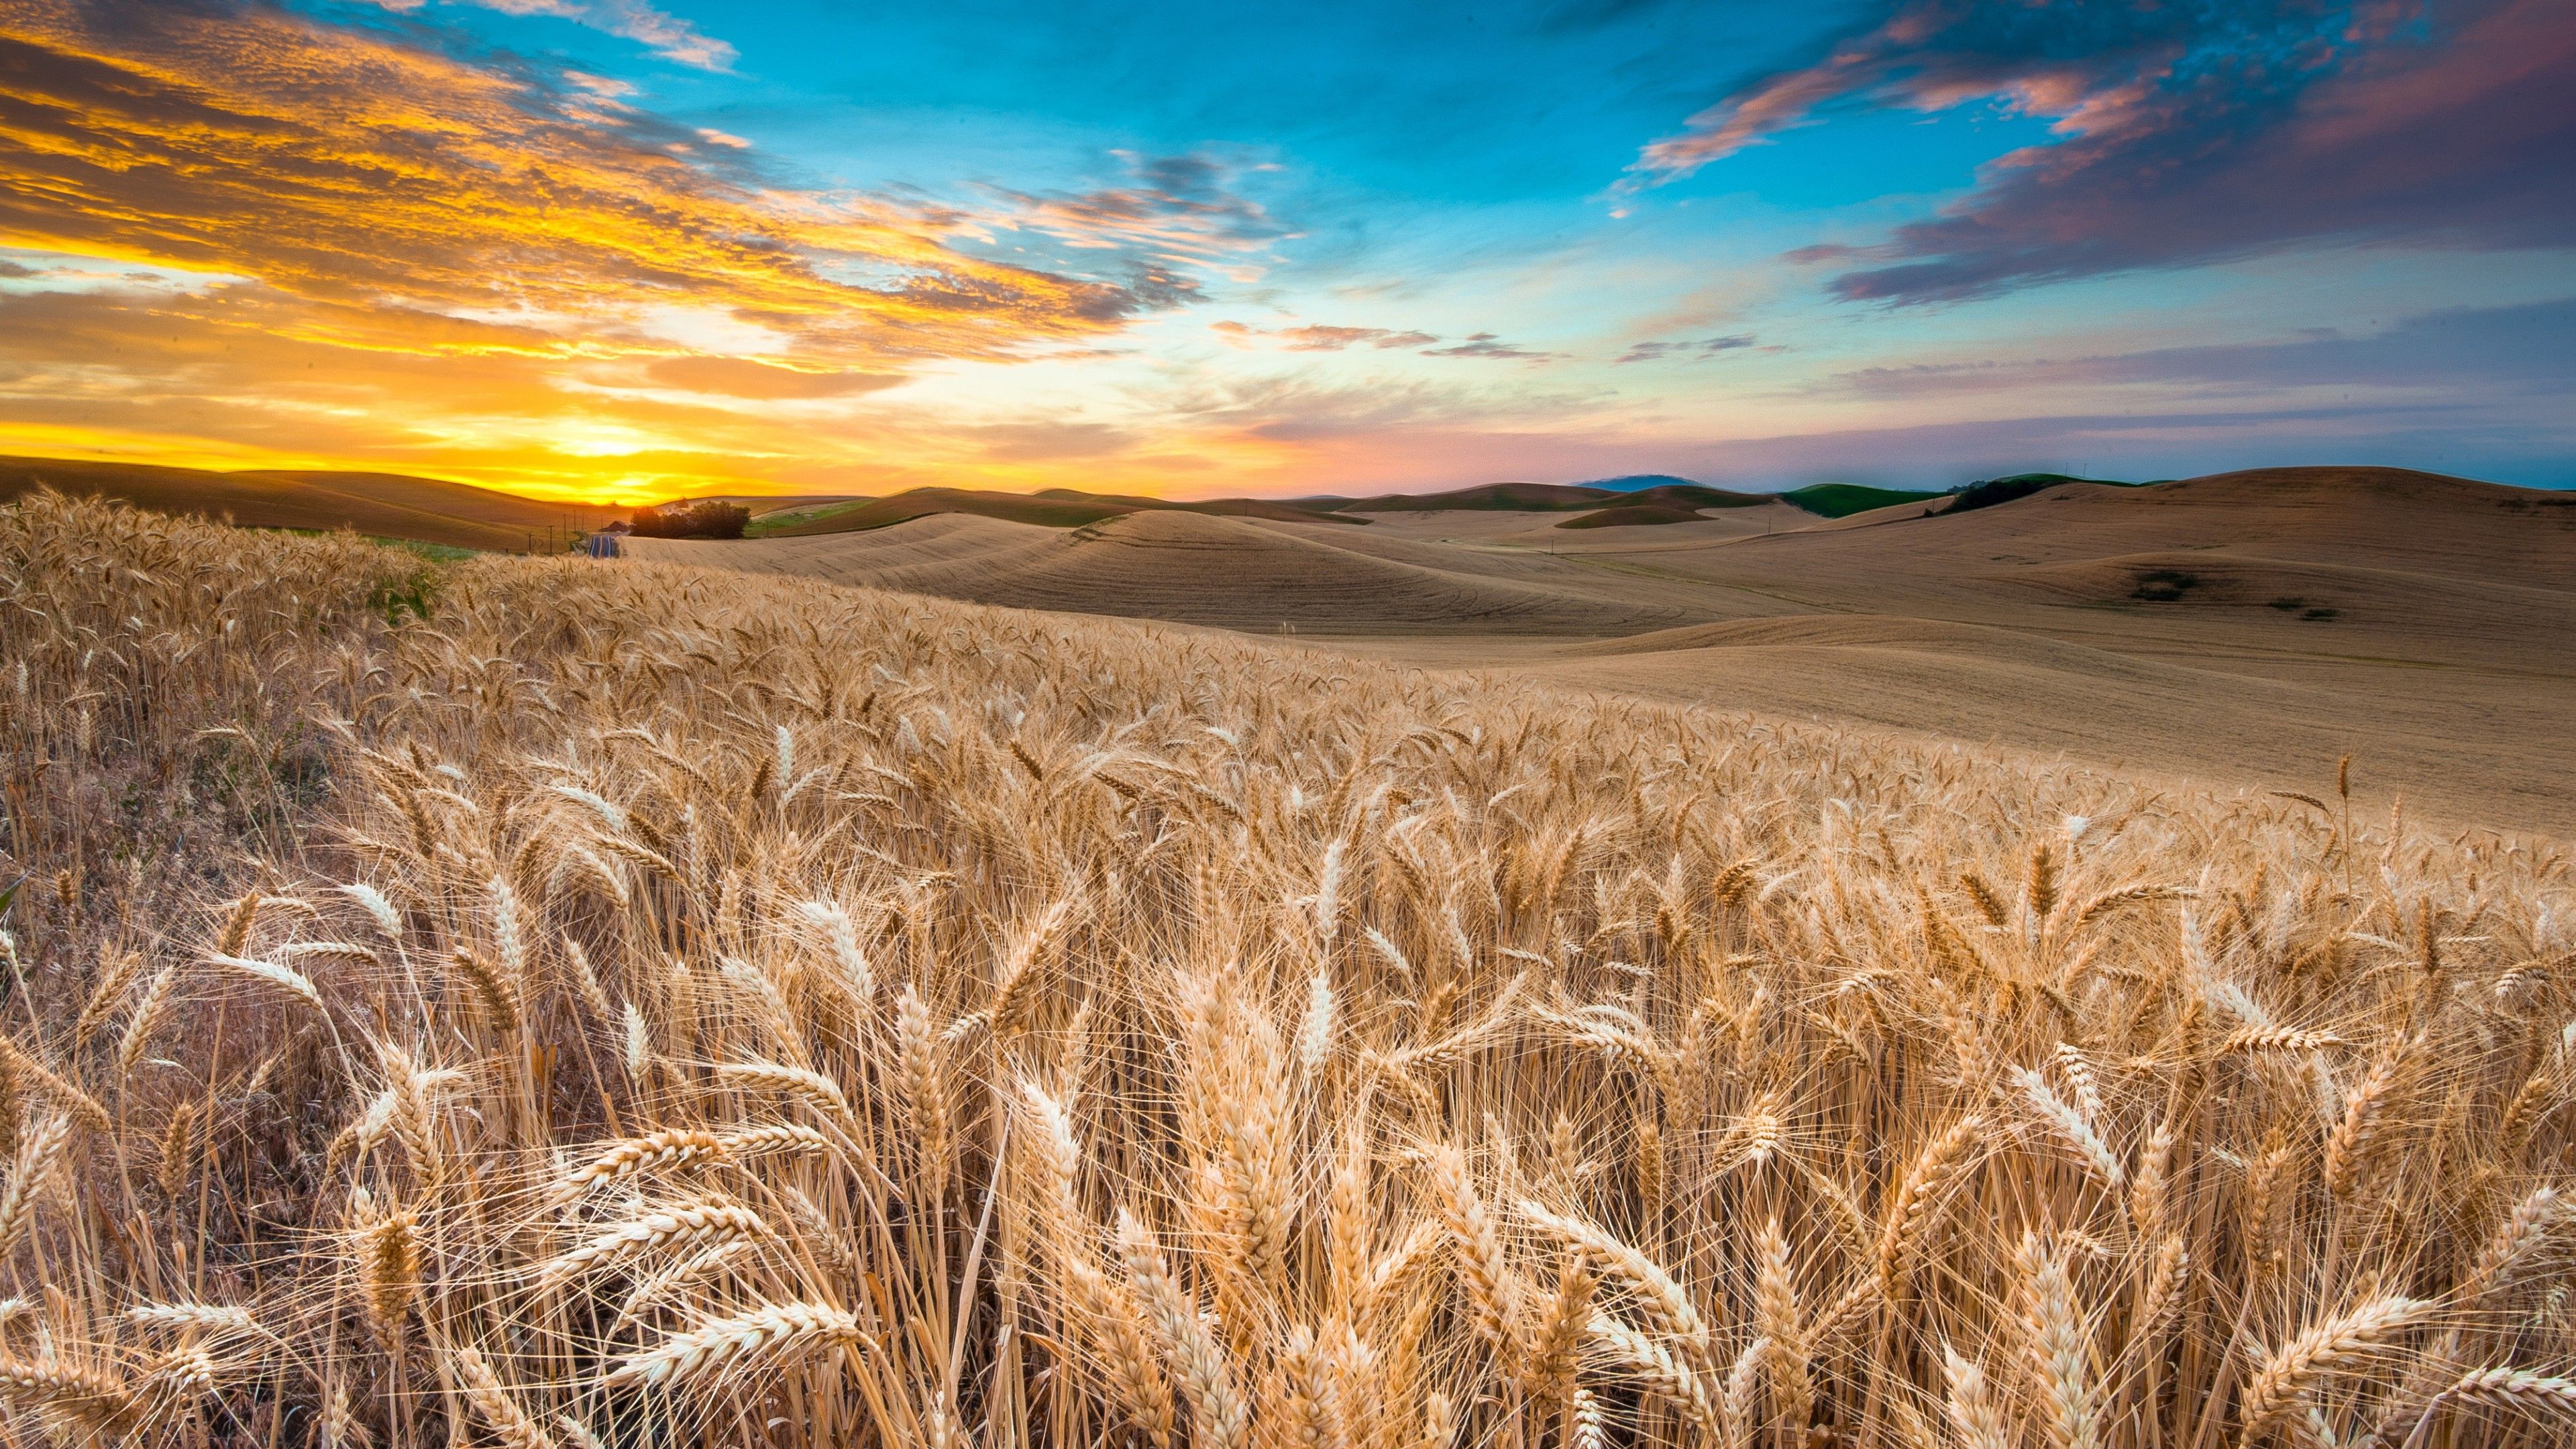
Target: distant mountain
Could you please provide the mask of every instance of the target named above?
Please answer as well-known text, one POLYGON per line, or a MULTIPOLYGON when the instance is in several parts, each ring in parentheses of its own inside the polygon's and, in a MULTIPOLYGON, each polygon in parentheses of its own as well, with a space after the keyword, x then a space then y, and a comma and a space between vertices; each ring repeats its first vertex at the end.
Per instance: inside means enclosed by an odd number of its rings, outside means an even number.
POLYGON ((1672 475, 1652 474, 1637 474, 1588 481, 1575 486, 1617 493, 1625 493, 1674 486, 1692 488, 1701 487, 1695 480, 1672 475))

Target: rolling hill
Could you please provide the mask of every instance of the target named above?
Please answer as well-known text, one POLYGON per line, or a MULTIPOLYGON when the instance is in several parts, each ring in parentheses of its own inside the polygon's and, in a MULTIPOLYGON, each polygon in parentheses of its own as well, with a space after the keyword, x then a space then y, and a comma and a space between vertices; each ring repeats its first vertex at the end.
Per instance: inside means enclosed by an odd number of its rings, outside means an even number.
POLYGON ((2327 467, 2254 470, 2130 488, 2042 479, 1987 507, 1953 511, 1939 494, 1828 520, 1779 500, 1727 510, 1641 503, 1667 484, 1602 501, 1549 485, 1501 485, 1371 514, 1378 526, 1356 530, 1312 516, 1236 519, 1141 511, 1068 530, 954 515, 866 531, 741 544, 637 543, 637 553, 1033 608, 1133 615, 1270 633, 1286 622, 1316 645, 1437 666, 1502 669, 1562 685, 2011 745, 2201 778, 2260 779, 2313 794, 2343 753, 2359 754, 2366 779, 2404 780, 2416 807, 2459 819, 2576 832, 2576 741, 2558 724, 2576 711, 2576 497, 2401 470, 2327 467))
POLYGON ((886 498, 815 509, 793 522, 758 530, 763 537, 799 537, 867 531, 935 515, 960 514, 1052 528, 1075 528, 1140 512, 1186 512, 1212 516, 1249 517, 1308 521, 1321 517, 1347 525, 1366 524, 1367 519, 1343 518, 1278 501, 1240 498, 1194 501, 1177 501, 1056 489, 1027 494, 945 488, 919 488, 886 498))
POLYGON ((1344 514, 1461 511, 1584 511, 1627 506, 1702 508, 1752 507, 1775 501, 1771 495, 1739 493, 1657 475, 1640 475, 1599 484, 1570 485, 1506 482, 1424 494, 1387 494, 1364 498, 1299 500, 1317 510, 1344 514))
POLYGON ((1837 519, 1868 511, 1945 500, 1947 495, 1938 493, 1888 489, 1852 484, 1828 483, 1810 485, 1778 495, 1782 500, 1819 517, 1837 519))
POLYGON ((1557 529, 1588 529, 1641 526, 1661 526, 1694 522, 1702 517, 1697 508, 1674 504, 1632 504, 1614 506, 1579 515, 1555 524, 1557 529))
POLYGON ((494 551, 518 551, 546 541, 549 528, 559 541, 575 530, 595 528, 624 514, 624 510, 541 502, 494 490, 415 476, 365 472, 287 471, 226 472, 146 465, 0 456, 0 502, 42 486, 70 495, 109 498, 160 512, 230 520, 244 526, 321 530, 352 529, 362 534, 494 551))
MULTIPOLYGON (((1289 627, 1317 644, 1430 665, 1507 669, 1565 685, 1984 740, 2205 777, 2270 779, 2308 791, 2349 751, 2449 818, 2576 830, 2576 661, 2576 496, 2379 467, 2264 468, 2133 487, 2037 476, 1988 481, 1987 504, 1834 485, 1774 498, 1655 480, 1636 488, 1505 483, 1418 497, 1184 503, 1062 490, 1039 496, 931 489, 876 500, 805 495, 768 510, 773 535, 734 544, 636 540, 634 554, 1038 609, 1133 616, 1266 633, 1289 627)), ((404 475, 304 471, 228 472, 17 458, 0 460, 0 500, 41 485, 262 527, 333 530, 514 551, 548 528, 594 527, 617 515, 404 475)))
POLYGON ((1578 566, 1513 552, 1496 557, 1430 543, 1379 543, 1360 534, 1341 547, 1334 524, 1222 517, 1169 509, 1139 510, 1067 530, 961 513, 920 516, 874 530, 780 536, 740 543, 633 540, 626 547, 637 558, 785 573, 1014 607, 1129 616, 1258 631, 1280 628, 1349 636, 1470 633, 1497 636, 1592 636, 1657 628, 1709 616, 1704 608, 1641 597, 1639 589, 1602 586, 1578 566))

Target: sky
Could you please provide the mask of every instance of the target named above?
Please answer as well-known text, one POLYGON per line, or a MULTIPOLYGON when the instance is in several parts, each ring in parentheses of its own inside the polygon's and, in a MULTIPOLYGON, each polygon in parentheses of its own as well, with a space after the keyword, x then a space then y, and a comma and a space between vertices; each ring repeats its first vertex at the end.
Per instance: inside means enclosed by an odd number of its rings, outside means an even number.
POLYGON ((1207 496, 1359 493, 1661 473, 1747 489, 1842 481, 1931 488, 2032 469, 2139 480, 2289 463, 2384 463, 2531 485, 2576 486, 2576 7, 2567 0, 1569 0, 1262 4, 589 0, 0 0, 0 451, 228 468, 351 468, 442 476, 552 498, 626 502, 716 492, 887 494, 920 485, 1207 496))

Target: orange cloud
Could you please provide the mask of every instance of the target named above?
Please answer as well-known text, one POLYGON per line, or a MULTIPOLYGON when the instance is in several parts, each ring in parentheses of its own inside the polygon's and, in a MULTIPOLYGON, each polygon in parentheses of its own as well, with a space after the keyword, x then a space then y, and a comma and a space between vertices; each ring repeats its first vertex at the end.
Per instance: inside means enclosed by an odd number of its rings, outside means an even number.
POLYGON ((554 320, 612 321, 648 333, 639 310, 671 305, 723 310, 804 347, 875 359, 986 354, 1035 338, 1080 336, 1112 325, 1133 306, 1118 288, 969 257, 944 243, 939 224, 880 202, 768 191, 743 176, 671 154, 669 142, 696 138, 602 96, 522 70, 469 64, 393 39, 265 11, 34 2, 0 14, 0 53, 12 77, 0 142, 0 236, 17 245, 251 277, 300 296, 554 320))
MULTIPOLYGON (((879 417, 798 420, 807 452, 783 457, 779 409, 863 398, 938 360, 1001 362, 1077 350, 1191 294, 1188 280, 1156 261, 1124 285, 993 260, 969 251, 998 215, 769 185, 738 138, 668 123, 631 105, 616 82, 441 52, 434 30, 335 26, 257 5, 165 5, 146 0, 7 0, 0 12, 0 239, 0 401, 0 445, 198 462, 409 467, 552 495, 645 495, 855 471, 921 437, 879 417)), ((1276 234, 1187 164, 1167 161, 1135 192, 1028 203, 1025 223, 1178 254, 1232 232, 1276 234)), ((629 32, 676 55, 694 33, 653 29, 649 6, 524 4, 629 32)), ((984 441, 959 433, 952 457, 984 457, 984 441)))

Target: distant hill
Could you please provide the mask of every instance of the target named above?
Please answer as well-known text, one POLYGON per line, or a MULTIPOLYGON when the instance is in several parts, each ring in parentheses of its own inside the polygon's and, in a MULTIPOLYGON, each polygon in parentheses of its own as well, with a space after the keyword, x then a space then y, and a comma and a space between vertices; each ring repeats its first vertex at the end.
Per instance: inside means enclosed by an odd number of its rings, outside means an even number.
POLYGON ((0 457, 0 503, 44 485, 66 494, 113 499, 160 512, 229 520, 243 526, 322 530, 351 529, 361 534, 493 551, 513 551, 565 541, 571 532, 599 527, 627 510, 544 502, 463 484, 399 474, 326 471, 222 471, 31 457, 0 457))
POLYGON ((1575 486, 1619 493, 1674 486, 1693 488, 1701 486, 1693 480, 1672 475, 1652 474, 1638 474, 1586 481, 1575 486))
POLYGON ((1216 516, 1365 525, 1366 519, 1334 517, 1331 513, 1280 501, 1239 498, 1187 502, 1115 495, 1098 495, 1060 488, 1029 494, 933 487, 914 489, 886 498, 821 508, 783 526, 754 526, 762 537, 802 537, 870 530, 938 514, 964 514, 1057 528, 1076 528, 1142 512, 1183 512, 1216 516))
POLYGON ((1569 485, 1511 482, 1475 486, 1428 494, 1388 494, 1365 498, 1300 500, 1313 509, 1346 513, 1464 511, 1588 511, 1608 506, 1715 508, 1753 506, 1772 501, 1768 496, 1737 493, 1662 475, 1637 475, 1600 484, 1569 485))
POLYGON ((1553 525, 1557 529, 1581 529, 1678 524, 1700 520, 1703 516, 1695 507, 1647 504, 1615 506, 1582 514, 1553 525))
POLYGON ((1504 482, 1423 494, 1388 494, 1334 501, 1328 510, 1343 513, 1437 511, 1535 511, 1580 510, 1598 507, 1617 495, 1605 490, 1579 486, 1518 482, 1504 482))
POLYGON ((1778 501, 1773 495, 1741 493, 1685 482, 1657 486, 1618 496, 1617 501, 1620 506, 1680 507, 1689 509, 1756 507, 1778 501))
POLYGON ((2073 484, 2114 487, 2142 486, 2118 481, 2082 478, 2062 474, 2041 472, 2016 475, 1974 482, 1957 491, 1944 511, 1948 513, 1966 512, 2016 501, 2060 485, 2073 484))
POLYGON ((1780 494, 1780 500, 1820 517, 1836 519, 1871 510, 1910 503, 1928 503, 1949 496, 1941 493, 1886 489, 1854 484, 1817 484, 1780 494))
MULTIPOLYGON (((634 558, 774 572, 1016 607, 1119 615, 1270 632, 1282 625, 1334 635, 1437 634, 1585 637, 1662 628, 1706 619, 1708 610, 1686 600, 1642 599, 1576 565, 1518 552, 1462 549, 1383 537, 1385 530, 1292 528, 1180 509, 1149 509, 1063 531, 959 513, 917 517, 896 526, 813 537, 724 542, 641 539, 627 545, 634 558)), ((1049 507, 1080 507, 1065 500, 1039 500, 1049 507)))

